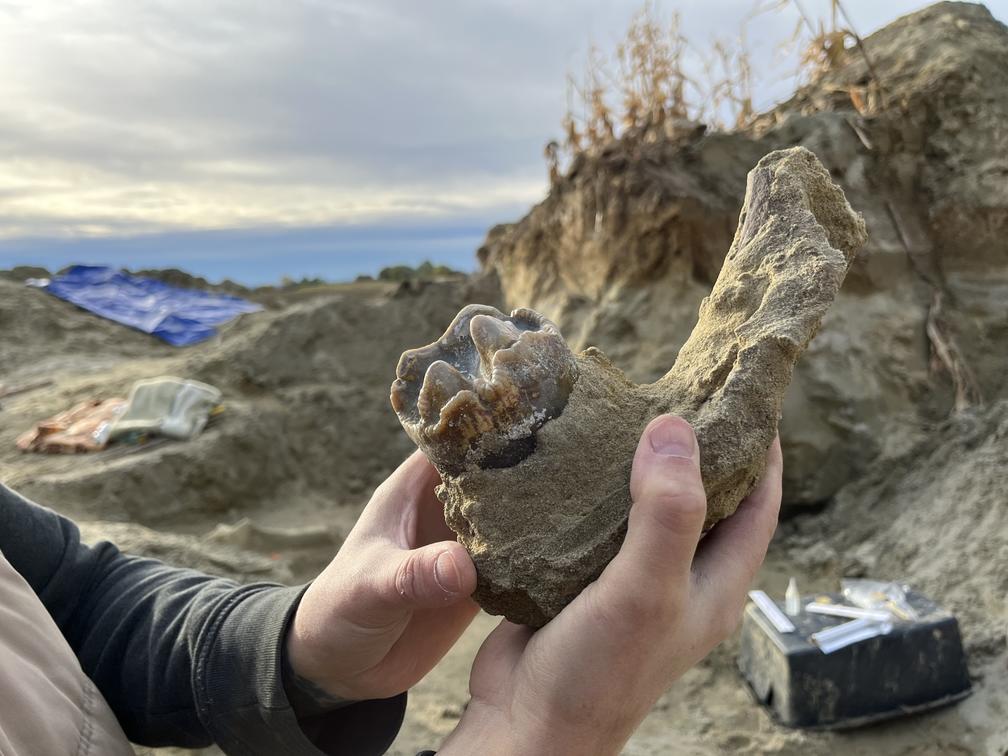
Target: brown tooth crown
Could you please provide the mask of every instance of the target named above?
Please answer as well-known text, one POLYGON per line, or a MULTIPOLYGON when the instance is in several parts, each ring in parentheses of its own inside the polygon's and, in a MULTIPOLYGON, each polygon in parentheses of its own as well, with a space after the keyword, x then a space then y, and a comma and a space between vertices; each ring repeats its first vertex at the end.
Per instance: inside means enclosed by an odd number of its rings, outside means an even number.
POLYGON ((408 434, 443 473, 460 473, 467 460, 483 467, 505 467, 519 463, 535 446, 535 433, 546 421, 561 414, 578 375, 575 360, 556 326, 537 312, 523 307, 506 316, 495 308, 482 305, 470 305, 461 310, 440 339, 433 344, 403 353, 397 368, 397 378, 391 389, 391 402, 408 434))

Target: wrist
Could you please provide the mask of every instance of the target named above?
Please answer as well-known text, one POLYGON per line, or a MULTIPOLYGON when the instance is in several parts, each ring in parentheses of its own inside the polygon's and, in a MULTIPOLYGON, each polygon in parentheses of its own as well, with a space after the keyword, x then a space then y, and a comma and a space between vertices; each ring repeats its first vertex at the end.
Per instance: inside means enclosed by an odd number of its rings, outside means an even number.
POLYGON ((310 634, 305 633, 299 622, 301 605, 286 630, 281 657, 282 684, 289 703, 299 717, 316 715, 354 703, 369 697, 355 695, 345 686, 340 685, 338 681, 326 678, 319 673, 327 669, 324 656, 316 653, 318 644, 312 644, 310 634))
POLYGON ((284 645, 281 668, 284 692, 295 714, 299 718, 318 715, 354 703, 355 699, 345 698, 328 692, 318 684, 296 670, 290 659, 290 638, 284 645))

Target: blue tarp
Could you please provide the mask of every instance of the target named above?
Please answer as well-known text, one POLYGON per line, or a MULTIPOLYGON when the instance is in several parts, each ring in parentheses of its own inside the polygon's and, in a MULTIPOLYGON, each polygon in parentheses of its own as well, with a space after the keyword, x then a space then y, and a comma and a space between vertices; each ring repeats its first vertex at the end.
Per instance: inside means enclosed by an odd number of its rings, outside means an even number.
POLYGON ((174 346, 185 346, 197 343, 213 336, 217 326, 226 323, 241 314, 262 310, 261 306, 235 296, 177 287, 156 280, 133 275, 109 267, 80 265, 70 268, 43 287, 46 291, 93 313, 153 335, 174 346))

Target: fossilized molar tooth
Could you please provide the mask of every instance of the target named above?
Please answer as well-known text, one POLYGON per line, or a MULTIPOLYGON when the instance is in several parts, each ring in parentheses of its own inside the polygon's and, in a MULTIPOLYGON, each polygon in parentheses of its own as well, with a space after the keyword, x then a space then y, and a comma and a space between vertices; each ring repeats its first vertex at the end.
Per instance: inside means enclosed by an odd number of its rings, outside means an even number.
POLYGON ((490 469, 511 466, 530 454, 535 445, 535 433, 544 422, 562 413, 577 376, 576 360, 554 324, 530 309, 517 309, 509 317, 490 306, 470 305, 462 310, 437 343, 402 354, 391 394, 392 403, 410 437, 425 451, 433 463, 445 474, 460 473, 468 464, 490 469))
POLYGON ((671 370, 655 384, 634 385, 595 348, 574 356, 551 321, 526 308, 506 316, 492 307, 470 305, 462 310, 439 341, 401 356, 391 400, 407 432, 440 470, 444 482, 438 489, 447 521, 473 556, 478 575, 477 600, 487 611, 538 627, 554 616, 599 574, 619 548, 626 531, 631 463, 642 429, 657 415, 670 412, 685 417, 696 430, 708 503, 707 528, 732 513, 762 474, 766 451, 775 436, 781 405, 796 360, 811 339, 840 286, 853 257, 866 239, 864 223, 814 156, 802 147, 767 154, 750 174, 738 229, 713 290, 701 305, 698 322, 671 370))

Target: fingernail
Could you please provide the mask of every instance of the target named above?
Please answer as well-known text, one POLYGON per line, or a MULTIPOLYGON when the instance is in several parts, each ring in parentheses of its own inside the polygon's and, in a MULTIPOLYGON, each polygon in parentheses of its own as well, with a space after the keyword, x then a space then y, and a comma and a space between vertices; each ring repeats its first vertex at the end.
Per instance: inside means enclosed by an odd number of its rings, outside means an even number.
POLYGON ((461 581, 458 569, 452 554, 448 551, 444 551, 438 555, 435 564, 435 578, 439 586, 447 593, 458 593, 461 587, 461 581))
POLYGON ((668 416, 652 426, 649 436, 649 440, 652 450, 659 455, 693 459, 695 455, 696 445, 694 433, 686 422, 668 416))

